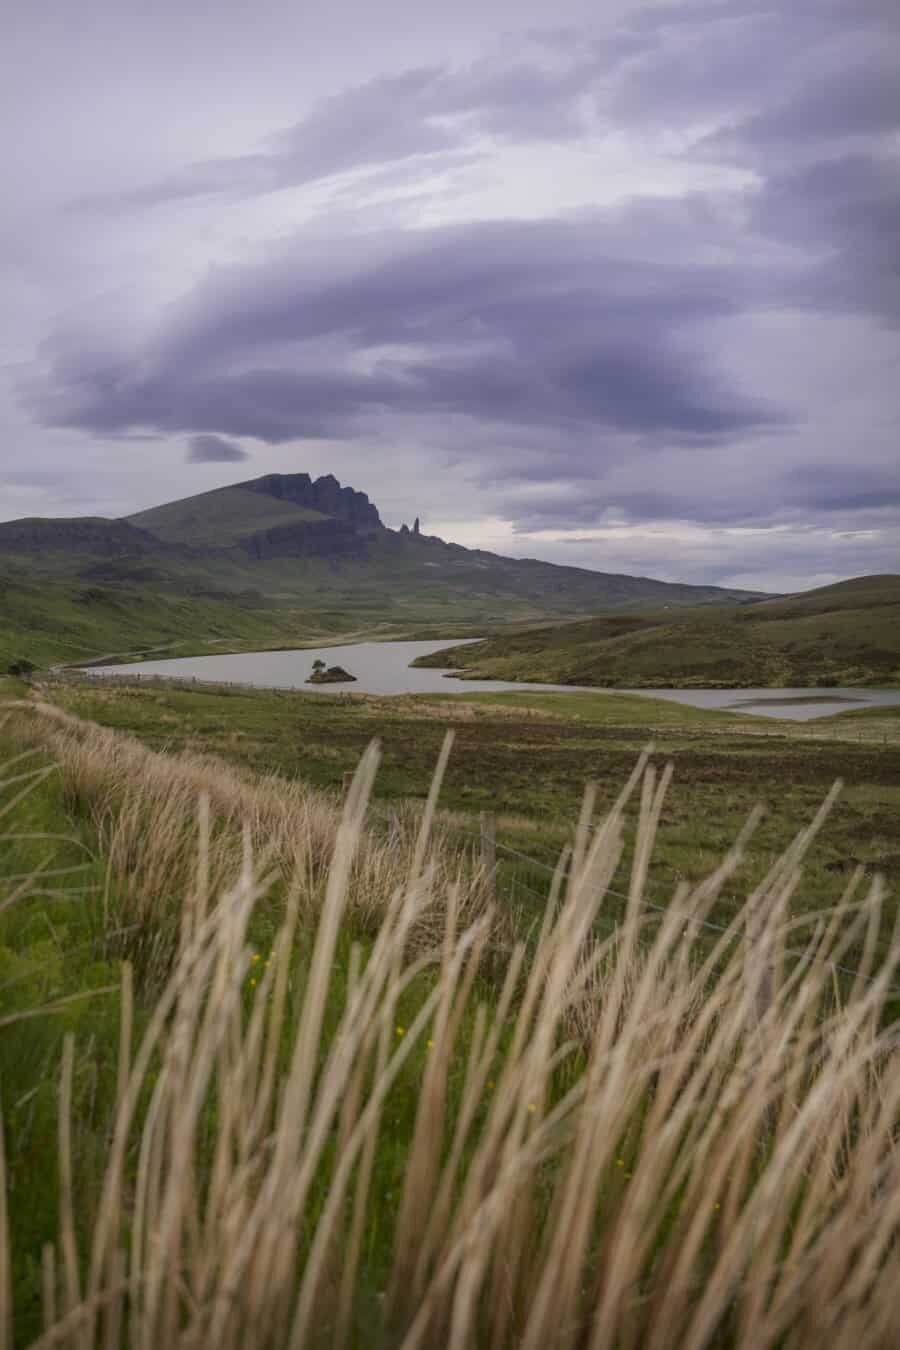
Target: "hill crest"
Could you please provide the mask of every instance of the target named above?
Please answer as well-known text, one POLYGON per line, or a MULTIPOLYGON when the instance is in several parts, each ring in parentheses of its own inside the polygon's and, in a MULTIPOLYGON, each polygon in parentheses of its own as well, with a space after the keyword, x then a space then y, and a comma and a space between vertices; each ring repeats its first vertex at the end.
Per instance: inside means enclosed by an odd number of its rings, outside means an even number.
POLYGON ((153 507, 118 520, 96 518, 0 523, 0 570, 26 578, 203 594, 257 593, 272 605, 299 604, 310 612, 324 609, 369 625, 387 620, 406 624, 447 623, 508 627, 512 623, 578 617, 605 611, 716 604, 761 598, 760 592, 676 583, 503 556, 451 543, 416 529, 386 527, 369 495, 342 484, 332 475, 267 474, 153 507))

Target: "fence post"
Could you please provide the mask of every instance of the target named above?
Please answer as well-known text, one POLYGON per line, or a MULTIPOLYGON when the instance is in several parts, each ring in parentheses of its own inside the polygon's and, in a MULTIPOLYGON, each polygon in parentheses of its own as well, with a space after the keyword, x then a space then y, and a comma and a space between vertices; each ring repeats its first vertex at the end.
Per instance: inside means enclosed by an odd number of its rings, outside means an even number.
POLYGON ((492 895, 495 891, 496 857, 496 826, 494 816, 487 812, 482 811, 480 817, 481 860, 492 895))
POLYGON ((353 771, 345 771, 342 776, 342 790, 344 797, 348 793, 353 780, 353 771))
POLYGON ((759 898, 748 916, 745 939, 747 949, 744 966, 751 1016, 757 1025, 765 1017, 773 1000, 774 992, 774 970, 765 909, 759 898))

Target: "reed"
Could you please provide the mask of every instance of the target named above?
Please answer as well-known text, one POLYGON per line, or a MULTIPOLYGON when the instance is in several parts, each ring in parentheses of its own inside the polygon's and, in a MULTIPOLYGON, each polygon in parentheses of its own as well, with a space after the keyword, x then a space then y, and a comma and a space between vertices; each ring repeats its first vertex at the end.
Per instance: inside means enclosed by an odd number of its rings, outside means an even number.
MULTIPOLYGON (((879 941, 884 895, 877 876, 863 895, 855 875, 839 905, 802 929, 788 906, 806 855, 827 818, 832 793, 713 944, 699 941, 700 923, 748 849, 755 817, 713 874, 693 889, 681 884, 664 914, 644 905, 656 829, 671 774, 644 753, 615 805, 599 822, 588 793, 571 857, 558 869, 536 941, 509 940, 496 973, 496 918, 484 890, 430 834, 440 777, 413 839, 386 849, 366 828, 379 751, 370 746, 341 807, 298 786, 255 781, 189 757, 170 761, 52 711, 21 712, 21 736, 41 742, 103 823, 114 867, 143 877, 130 900, 139 913, 178 912, 178 938, 137 1036, 130 965, 123 966, 118 1083, 102 1188, 90 1215, 73 1213, 71 1089, 75 1044, 67 1040, 60 1070, 60 1240, 44 1253, 45 1329, 35 1346, 263 1350, 362 1346, 504 1350, 696 1350, 719 1345, 741 1350, 879 1350, 900 1343, 896 1282, 900 1228, 900 1071, 896 1031, 886 1014, 900 960, 900 937, 879 941), (626 914, 612 934, 598 938, 608 886, 621 856, 626 812, 637 809, 637 835, 626 914), (250 924, 280 886, 280 918, 269 961, 251 987, 250 924), (401 1182, 386 1229, 372 1229, 373 1212, 384 1209, 380 1173, 401 1152, 401 1182), (370 938, 341 955, 348 917, 361 905, 373 916, 370 938), (842 980, 835 967, 861 932, 867 955, 858 979, 842 980), (410 1113, 396 1113, 401 1086, 414 1089, 410 1113), (296 959, 305 932, 309 957, 296 959)), ((13 1336, 4 1209, 0 1201, 0 1327, 13 1336)))

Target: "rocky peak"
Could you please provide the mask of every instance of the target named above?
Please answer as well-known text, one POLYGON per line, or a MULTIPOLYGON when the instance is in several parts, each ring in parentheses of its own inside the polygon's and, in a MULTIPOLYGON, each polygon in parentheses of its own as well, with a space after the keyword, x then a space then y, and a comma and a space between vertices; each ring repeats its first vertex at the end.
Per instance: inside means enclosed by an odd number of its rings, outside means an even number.
POLYGON ((270 474, 239 485, 243 489, 294 503, 346 522, 357 528, 377 528, 382 526, 378 510, 365 493, 343 486, 333 475, 328 474, 314 480, 306 473, 290 474, 270 474))

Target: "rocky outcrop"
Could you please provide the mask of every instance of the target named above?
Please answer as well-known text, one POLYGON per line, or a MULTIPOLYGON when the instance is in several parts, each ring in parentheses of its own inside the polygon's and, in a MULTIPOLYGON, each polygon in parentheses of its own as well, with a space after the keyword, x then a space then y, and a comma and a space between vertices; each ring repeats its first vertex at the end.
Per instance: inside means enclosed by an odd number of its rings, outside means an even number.
POLYGON ((356 682, 356 677, 349 673, 342 666, 333 666, 322 669, 314 669, 306 682, 312 684, 322 684, 356 682))
POLYGON ((357 491, 350 487, 343 487, 333 475, 329 474, 314 480, 306 473, 287 474, 271 474, 237 485, 243 489, 297 504, 343 521, 358 529, 376 529, 382 526, 378 510, 370 501, 366 493, 357 491))
POLYGON ((367 554, 367 538, 350 523, 335 519, 306 521, 274 527, 256 532, 242 539, 238 547, 251 558, 260 559, 287 557, 344 558, 365 558, 367 554))
POLYGON ((122 520, 111 520, 99 517, 76 518, 25 518, 0 524, 0 553, 63 551, 75 556, 87 554, 97 557, 112 557, 137 556, 170 551, 152 534, 122 520))

